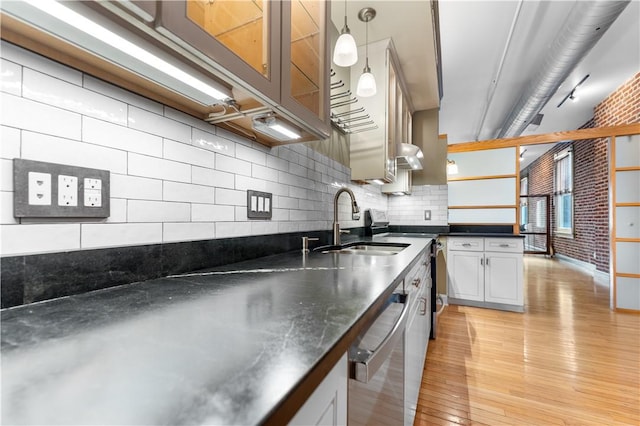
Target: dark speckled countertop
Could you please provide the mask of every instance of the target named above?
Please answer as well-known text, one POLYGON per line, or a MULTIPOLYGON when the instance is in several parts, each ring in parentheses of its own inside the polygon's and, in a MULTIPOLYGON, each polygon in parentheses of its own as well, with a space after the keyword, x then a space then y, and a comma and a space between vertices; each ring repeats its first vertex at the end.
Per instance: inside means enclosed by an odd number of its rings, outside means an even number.
POLYGON ((302 388, 318 385, 310 382, 310 373, 329 358, 336 359, 349 346, 347 340, 364 321, 363 315, 393 289, 430 243, 426 238, 375 237, 377 240, 412 244, 394 256, 379 256, 290 252, 217 268, 203 273, 162 278, 9 309, 1 310, 2 398, 2 424, 258 424, 272 418, 287 400, 302 388))

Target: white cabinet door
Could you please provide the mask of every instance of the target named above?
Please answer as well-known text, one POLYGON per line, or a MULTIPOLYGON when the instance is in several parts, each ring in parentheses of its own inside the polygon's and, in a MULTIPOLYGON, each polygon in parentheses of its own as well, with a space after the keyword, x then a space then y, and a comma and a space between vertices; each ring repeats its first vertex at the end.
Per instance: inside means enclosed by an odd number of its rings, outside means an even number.
POLYGON ((448 254, 447 263, 449 291, 448 292, 450 298, 462 299, 480 301, 484 301, 484 252, 456 251, 450 250, 448 254))
POLYGON ((518 253, 508 253, 486 252, 485 257, 485 301, 490 302, 517 305, 523 305, 523 261, 522 254, 518 253))
POLYGON ((300 409, 289 423, 289 425, 320 425, 325 426, 346 425, 347 421, 347 399, 348 377, 348 365, 347 354, 345 353, 300 409))

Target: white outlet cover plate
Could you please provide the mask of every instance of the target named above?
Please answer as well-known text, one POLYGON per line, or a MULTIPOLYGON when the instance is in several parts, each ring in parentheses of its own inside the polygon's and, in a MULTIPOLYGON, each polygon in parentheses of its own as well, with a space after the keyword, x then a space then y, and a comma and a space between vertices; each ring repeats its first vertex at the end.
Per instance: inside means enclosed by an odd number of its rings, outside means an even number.
POLYGON ((31 205, 51 205, 51 174, 38 172, 28 172, 28 203, 31 205))
POLYGON ((66 207, 76 207, 78 204, 78 179, 76 176, 58 175, 58 205, 66 207))

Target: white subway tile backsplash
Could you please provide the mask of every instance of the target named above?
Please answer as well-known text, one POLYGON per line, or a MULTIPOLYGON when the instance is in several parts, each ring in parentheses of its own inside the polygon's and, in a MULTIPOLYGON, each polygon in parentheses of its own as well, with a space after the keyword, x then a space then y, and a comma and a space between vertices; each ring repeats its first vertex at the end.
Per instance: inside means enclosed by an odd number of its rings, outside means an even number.
POLYGON ((289 196, 289 185, 281 183, 273 182, 269 181, 265 181, 265 191, 271 193, 275 196, 289 196))
POLYGON ((129 127, 152 134, 160 136, 164 138, 186 143, 191 145, 191 128, 184 124, 134 106, 129 106, 128 111, 128 123, 129 127))
POLYGON ((106 220, 107 223, 127 223, 127 200, 119 198, 110 198, 110 216, 106 220))
POLYGON ((213 125, 203 120, 182 112, 168 106, 164 106, 163 115, 167 118, 186 125, 192 128, 196 128, 206 132, 211 132, 215 133, 216 129, 213 125))
POLYGON ((0 159, 0 191, 14 191, 13 178, 13 164, 12 160, 0 159))
POLYGON ((127 153, 123 151, 46 135, 30 132, 23 132, 22 139, 22 158, 27 159, 85 167, 109 170, 114 173, 126 173, 127 167, 127 153))
POLYGON ((281 196, 276 196, 273 200, 274 207, 282 209, 299 209, 299 205, 300 201, 298 198, 285 197, 281 196))
POLYGON ((38 253, 55 252, 80 249, 80 224, 76 223, 63 224, 36 224, 0 225, 0 255, 5 256, 38 253))
POLYGON ((2 57, 6 59, 19 64, 25 67, 30 68, 79 86, 82 84, 82 74, 81 72, 39 55, 2 40, 1 45, 2 57))
POLYGON ((176 181, 185 182, 191 182, 191 166, 187 164, 133 153, 128 153, 128 174, 138 176, 176 181))
POLYGON ((247 214, 246 207, 244 206, 235 206, 234 220, 237 221, 247 221, 249 220, 247 214))
POLYGON ((252 177, 265 181, 278 182, 278 171, 269 168, 261 165, 253 164, 252 167, 252 177))
POLYGON ((140 200, 128 200, 127 213, 128 211, 128 222, 188 222, 191 218, 191 205, 187 203, 173 202, 167 202, 140 200))
MULTIPOLYGON (((0 175, 0 218, 8 232, 1 243, 13 253, 32 253, 218 238, 226 238, 287 232, 329 230, 332 222, 333 196, 339 186, 350 182, 350 169, 301 144, 296 144, 271 148, 125 90, 2 42, 2 46, 9 45, 8 56, 2 55, 3 71, 22 70, 22 85, 37 102, 10 93, 17 93, 10 82, 0 96, 3 103, 0 175), (16 221, 12 216, 12 159, 16 157, 111 170, 111 216, 105 219, 60 219, 57 224, 16 221), (274 195, 272 220, 246 220, 246 197, 248 189, 270 192, 274 195), (33 236, 41 229, 46 241, 38 242, 33 236), (24 243, 21 239, 22 228, 28 234, 24 243), (61 234, 60 243, 50 243, 61 234)), ((348 185, 354 192, 362 209, 370 208, 387 209, 387 197, 381 193, 379 187, 348 185)), ((446 186, 419 193, 412 202, 424 205, 426 196, 435 197, 433 203, 444 204, 442 214, 446 216, 446 186)), ((365 220, 351 221, 348 199, 341 200, 340 218, 342 227, 363 226, 365 220)), ((399 205, 399 209, 418 212, 425 206, 399 205)), ((417 215, 402 213, 402 220, 416 221, 417 215)), ((433 218, 437 218, 437 209, 433 208, 433 218)))
POLYGON ((22 90, 22 67, 15 63, 0 58, 0 90, 4 92, 18 96, 21 96, 22 90))
POLYGON ((20 157, 20 146, 21 134, 19 129, 5 126, 0 126, 0 158, 11 159, 20 157))
POLYGON ((230 189, 234 189, 235 185, 235 175, 231 173, 223 172, 207 168, 192 166, 192 182, 196 184, 226 188, 230 189))
POLYGON ((237 134, 220 127, 216 127, 216 135, 217 135, 225 139, 233 142, 239 144, 247 146, 252 146, 252 141, 248 140, 248 139, 237 134))
POLYGON ((289 215, 289 210, 285 209, 272 208, 272 218, 271 220, 275 222, 288 221, 290 216, 289 215))
POLYGON ((110 177, 110 195, 114 198, 132 199, 153 200, 162 200, 163 194, 163 182, 160 180, 112 173, 110 177))
MULTIPOLYGON (((278 232, 281 233, 286 233, 299 232, 300 230, 300 224, 297 222, 278 222, 278 232)), ((320 229, 322 228, 318 228, 316 229, 320 229)))
POLYGON ((13 203, 14 196, 13 192, 4 191, 0 191, 0 224, 17 224, 18 220, 13 216, 14 212, 14 201, 13 203))
POLYGON ((215 188, 215 196, 216 204, 221 205, 225 205, 246 206, 247 199, 247 195, 246 191, 233 190, 221 188, 215 188))
POLYGON ((278 223, 273 222, 257 221, 253 221, 250 225, 251 231, 251 235, 265 235, 274 234, 278 233, 278 223))
POLYGON ((266 164, 267 168, 272 169, 270 170, 288 171, 289 163, 285 160, 276 156, 271 155, 267 155, 266 159, 267 163, 266 164))
POLYGON ((248 147, 244 145, 236 145, 236 158, 251 162, 251 163, 260 165, 265 167, 267 154, 263 151, 255 149, 252 147, 248 147))
POLYGON ((239 237, 251 235, 250 225, 246 222, 216 222, 215 227, 215 232, 216 238, 226 238, 239 237))
POLYGON ((186 144, 165 139, 164 144, 163 156, 166 159, 194 165, 198 165, 204 167, 213 168, 214 164, 215 154, 207 150, 199 148, 186 144))
POLYGON ((60 109, 52 106, 4 93, 0 93, 0 103, 2 106, 2 113, 0 116, 0 121, 3 125, 36 132, 78 140, 80 139, 81 131, 81 119, 79 114, 60 109))
POLYGON ((214 188, 206 186, 165 181, 163 188, 163 201, 173 201, 193 203, 205 203, 214 204, 214 188))
POLYGON ((251 176, 251 163, 246 161, 226 156, 227 155, 216 154, 215 163, 215 169, 221 171, 233 173, 237 175, 251 176))
POLYGON ((234 221, 235 215, 235 207, 230 205, 197 204, 192 204, 191 220, 194 222, 229 222, 234 221))
POLYGON ((125 224, 82 224, 82 234, 81 243, 83 249, 110 247, 159 243, 162 243, 162 223, 127 223, 125 224))
POLYGON ((29 99, 60 108, 103 120, 126 125, 127 105, 123 102, 105 96, 40 72, 25 68, 23 72, 23 96, 29 99))
POLYGON ((142 132, 119 125, 104 121, 88 117, 83 117, 82 140, 89 143, 96 144, 126 151, 139 153, 162 158, 163 142, 161 137, 142 132))
POLYGON ((208 132, 197 128, 192 128, 192 145, 196 147, 223 154, 229 156, 234 157, 236 144, 213 133, 216 129, 212 127, 208 132))
POLYGON ((163 242, 193 241, 200 240, 207 240, 215 238, 215 223, 211 222, 209 223, 165 223, 163 226, 163 242))
POLYGON ((118 100, 126 103, 126 104, 135 106, 160 115, 163 115, 163 106, 159 103, 139 95, 133 93, 120 87, 112 85, 104 81, 84 73, 83 87, 90 90, 118 100))
POLYGON ((235 177, 235 189, 244 191, 249 190, 266 191, 265 180, 257 179, 245 176, 239 175, 235 177))

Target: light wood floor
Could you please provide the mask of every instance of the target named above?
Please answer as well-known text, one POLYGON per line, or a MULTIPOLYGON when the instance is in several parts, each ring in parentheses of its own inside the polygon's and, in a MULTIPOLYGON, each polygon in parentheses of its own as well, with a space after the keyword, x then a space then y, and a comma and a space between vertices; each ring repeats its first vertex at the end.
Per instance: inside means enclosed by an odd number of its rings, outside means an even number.
POLYGON ((415 425, 579 425, 640 424, 640 315, 610 312, 608 288, 595 284, 591 276, 566 263, 534 256, 525 256, 525 300, 526 310, 524 314, 450 305, 439 318, 437 340, 430 340, 415 425))

